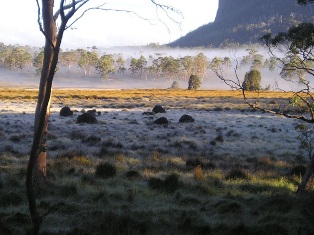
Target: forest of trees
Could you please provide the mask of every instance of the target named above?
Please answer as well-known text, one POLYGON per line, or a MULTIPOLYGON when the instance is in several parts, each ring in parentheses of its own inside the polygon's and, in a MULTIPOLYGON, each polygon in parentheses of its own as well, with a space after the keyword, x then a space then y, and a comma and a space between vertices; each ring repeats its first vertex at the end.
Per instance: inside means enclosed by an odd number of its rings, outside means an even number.
MULTIPOLYGON (((77 76, 77 74, 88 79, 94 78, 99 79, 131 78, 138 79, 153 79, 158 80, 165 79, 188 80, 191 74, 196 75, 202 80, 209 77, 209 74, 212 68, 213 63, 217 58, 208 58, 204 53, 200 52, 196 55, 172 56, 165 53, 154 53, 148 56, 142 54, 136 57, 131 56, 127 56, 122 53, 109 53, 103 52, 95 47, 91 48, 61 51, 57 68, 57 74, 62 68, 62 71, 77 76)), ((20 72, 31 71, 38 77, 42 69, 44 54, 43 49, 26 46, 12 45, 5 45, 1 42, 0 47, 0 70, 11 71, 22 71, 20 72)), ((247 55, 242 57, 241 66, 252 66, 258 69, 267 68, 272 71, 276 66, 276 61, 272 58, 266 58, 255 49, 255 46, 249 45, 243 46, 237 45, 239 50, 247 50, 247 55)), ((232 61, 230 57, 224 57, 226 69, 231 68, 232 61)), ((204 48, 204 51, 210 49, 204 48)), ((236 45, 232 44, 233 48, 236 45)))

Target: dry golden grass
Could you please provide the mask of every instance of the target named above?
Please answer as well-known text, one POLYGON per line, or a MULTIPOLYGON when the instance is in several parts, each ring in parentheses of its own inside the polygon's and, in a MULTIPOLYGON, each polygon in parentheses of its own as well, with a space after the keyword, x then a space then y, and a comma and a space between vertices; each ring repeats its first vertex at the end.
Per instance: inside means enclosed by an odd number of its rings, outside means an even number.
MULTIPOLYGON (((150 97, 150 98, 185 97, 193 98, 212 97, 243 99, 241 91, 225 90, 200 90, 196 91, 188 90, 155 89, 139 89, 117 90, 88 90, 84 89, 80 90, 76 89, 75 90, 67 89, 68 90, 60 89, 54 89, 53 92, 53 98, 73 98, 96 99, 102 99, 115 98, 122 99, 150 97)), ((0 99, 36 99, 38 90, 34 89, 0 89, 0 99)), ((261 92, 247 92, 247 98, 265 98, 269 99, 288 98, 292 96, 292 92, 282 92, 265 91, 261 92)))

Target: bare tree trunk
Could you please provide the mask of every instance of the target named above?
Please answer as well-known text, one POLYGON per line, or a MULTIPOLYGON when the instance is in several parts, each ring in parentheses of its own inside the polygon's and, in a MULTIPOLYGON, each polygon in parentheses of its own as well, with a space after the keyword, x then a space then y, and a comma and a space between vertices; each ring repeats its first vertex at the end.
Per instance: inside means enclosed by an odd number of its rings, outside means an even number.
POLYGON ((301 182, 298 187, 297 192, 297 194, 300 194, 304 192, 310 179, 313 174, 314 168, 314 156, 312 156, 311 160, 303 177, 301 182))
POLYGON ((38 213, 36 204, 34 188, 34 181, 38 182, 43 187, 46 176, 46 159, 47 155, 46 146, 48 123, 50 112, 50 105, 52 82, 58 59, 58 46, 56 49, 56 25, 53 16, 53 10, 54 0, 42 0, 42 5, 44 29, 46 39, 44 53, 44 59, 39 88, 38 99, 35 114, 34 128, 33 143, 27 168, 26 185, 29 207, 33 225, 33 234, 38 234, 43 218, 38 213))

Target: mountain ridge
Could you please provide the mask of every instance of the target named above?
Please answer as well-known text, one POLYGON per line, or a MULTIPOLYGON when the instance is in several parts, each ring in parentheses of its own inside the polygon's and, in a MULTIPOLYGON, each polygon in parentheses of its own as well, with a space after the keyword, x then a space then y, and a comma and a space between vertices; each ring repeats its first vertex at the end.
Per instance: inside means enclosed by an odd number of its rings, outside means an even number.
POLYGON ((205 46, 218 47, 231 42, 234 42, 242 44, 254 43, 258 43, 260 37, 267 33, 276 33, 286 31, 290 26, 295 25, 303 21, 310 22, 314 22, 314 4, 303 6, 297 4, 297 0, 219 0, 219 5, 215 21, 202 26, 182 37, 168 44, 168 46, 175 47, 200 47, 205 46))

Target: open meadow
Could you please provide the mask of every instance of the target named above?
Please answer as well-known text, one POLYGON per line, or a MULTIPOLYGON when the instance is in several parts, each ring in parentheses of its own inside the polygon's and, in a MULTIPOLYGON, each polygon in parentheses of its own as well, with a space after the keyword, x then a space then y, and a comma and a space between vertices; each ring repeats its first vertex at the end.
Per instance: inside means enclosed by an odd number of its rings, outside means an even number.
MULTIPOLYGON (((94 90, 55 89, 53 93, 48 136, 48 159, 46 188, 37 191, 37 202, 41 214, 48 212, 41 227, 41 234, 225 234, 314 234, 313 220, 314 214, 314 191, 312 186, 305 195, 297 196, 295 192, 304 172, 307 158, 301 156, 299 132, 294 128, 303 122, 253 110, 245 104, 240 91, 206 90, 193 91, 183 90, 159 89, 94 90), (97 123, 77 123, 78 116, 93 109, 97 123), (60 116, 60 110, 67 105, 74 114, 69 116, 60 116), (151 112, 157 104, 166 110, 161 113, 151 112), (192 117, 185 122, 181 118, 184 114, 192 117), (160 124, 155 120, 166 120, 160 124)), ((31 226, 25 187, 25 179, 28 154, 31 148, 37 93, 36 89, 22 89, 2 88, 0 92, 0 234, 26 234, 31 226)), ((262 92, 257 95, 261 103, 269 109, 276 109, 279 101, 291 94, 280 92, 262 92)), ((256 95, 248 93, 251 99, 255 99, 256 95)))

